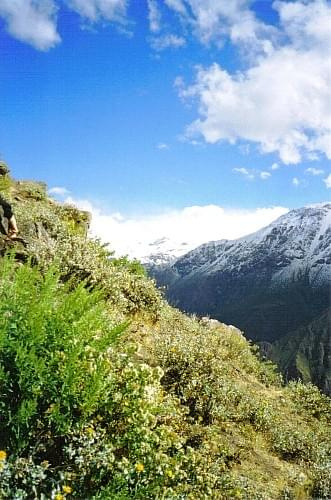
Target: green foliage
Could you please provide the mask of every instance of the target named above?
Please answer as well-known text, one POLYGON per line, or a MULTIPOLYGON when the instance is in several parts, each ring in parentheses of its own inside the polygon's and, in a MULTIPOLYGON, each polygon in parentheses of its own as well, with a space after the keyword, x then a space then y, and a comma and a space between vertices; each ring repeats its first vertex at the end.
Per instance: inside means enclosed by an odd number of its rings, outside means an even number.
MULTIPOLYGON (((162 382, 166 390, 180 399, 182 404, 189 408, 189 419, 201 428, 196 447, 204 454, 201 445, 208 437, 207 429, 218 428, 230 432, 234 441, 242 441, 245 435, 243 446, 238 444, 232 452, 227 452, 228 459, 232 455, 237 463, 244 462, 247 449, 252 449, 257 439, 261 439, 261 447, 277 454, 280 459, 293 464, 312 464, 306 468, 307 476, 295 471, 287 492, 304 491, 307 498, 312 485, 315 490, 330 494, 325 472, 331 456, 330 446, 331 436, 325 420, 330 409, 330 400, 313 387, 298 383, 292 383, 285 391, 281 385, 281 379, 274 366, 268 362, 261 362, 255 354, 256 350, 243 337, 239 331, 220 325, 216 326, 208 325, 203 327, 193 318, 189 318, 169 308, 165 308, 158 328, 154 330, 154 341, 152 345, 157 361, 165 372, 162 382), (307 478, 302 486, 302 477, 307 478), (315 470, 309 469, 314 464, 315 470)), ((230 450, 226 437, 221 434, 219 443, 220 447, 230 450)), ((259 493, 259 479, 255 474, 255 488, 253 497, 259 493)), ((263 460, 259 467, 265 467, 263 460)))
POLYGON ((6 195, 8 194, 10 189, 12 185, 12 182, 9 176, 7 175, 0 175, 0 192, 6 195))
POLYGON ((27 199, 31 199, 39 202, 42 201, 46 201, 47 197, 46 191, 47 187, 45 183, 41 182, 31 181, 18 181, 17 186, 18 190, 19 188, 20 196, 27 199))
POLYGON ((67 207, 51 204, 36 203, 30 200, 15 206, 20 232, 28 244, 28 251, 33 259, 37 261, 41 269, 45 271, 56 261, 61 275, 61 279, 77 284, 84 280, 90 287, 98 287, 102 288, 110 304, 112 304, 119 314, 131 314, 146 313, 152 317, 157 318, 161 302, 161 295, 156 289, 153 281, 147 277, 145 272, 140 263, 123 258, 114 258, 111 252, 97 240, 87 239, 83 236, 72 232, 67 216, 63 217, 64 212, 67 213, 67 207))
POLYGON ((102 288, 109 302, 124 313, 129 314, 135 314, 141 312, 147 312, 151 316, 157 317, 161 302, 161 295, 156 289, 152 280, 148 279, 142 271, 141 266, 134 263, 127 265, 126 259, 114 259, 109 253, 97 240, 85 240, 78 236, 59 238, 56 245, 56 258, 59 263, 61 273, 65 280, 70 279, 77 283, 85 279, 91 288, 97 286, 102 288))
POLYGON ((156 331, 155 354, 165 373, 163 380, 164 386, 178 397, 184 404, 189 406, 191 415, 195 420, 210 423, 230 418, 240 421, 251 420, 261 406, 261 401, 256 401, 256 397, 242 381, 248 377, 254 376, 265 382, 268 378, 268 384, 279 385, 279 376, 269 364, 261 363, 254 354, 250 345, 239 331, 235 329, 230 330, 226 327, 203 327, 196 321, 170 309, 164 313, 159 332, 156 331))
POLYGON ((217 323, 205 323, 174 310, 166 304, 139 262, 116 257, 97 240, 85 239, 86 217, 73 207, 62 206, 33 194, 17 184, 18 198, 15 209, 20 229, 33 264, 16 265, 11 257, 0 260, 0 498, 19 499, 63 500, 67 498, 116 499, 208 499, 327 498, 331 497, 330 474, 330 400, 311 385, 291 383, 285 388, 275 366, 260 360, 254 346, 247 342, 239 330, 217 323))
POLYGON ((58 272, 51 268, 45 275, 27 265, 16 267, 12 259, 5 259, 1 262, 0 315, 0 328, 1 446, 7 450, 10 459, 1 462, 0 496, 8 498, 28 498, 59 494, 64 485, 69 483, 81 497, 86 498, 99 489, 106 479, 119 491, 137 489, 140 484, 143 491, 161 475, 163 465, 168 467, 177 460, 166 454, 167 449, 177 443, 165 426, 156 426, 156 417, 162 397, 159 384, 160 372, 147 366, 130 362, 131 354, 114 351, 114 342, 124 328, 114 326, 100 291, 88 291, 83 283, 74 288, 69 284, 60 284, 58 272))
POLYGON ((66 204, 62 206, 57 206, 57 210, 61 219, 66 223, 67 229, 70 234, 79 235, 86 237, 90 222, 90 215, 88 212, 84 212, 71 205, 66 204))
POLYGON ((16 451, 26 447, 35 439, 35 428, 51 430, 57 434, 69 431, 76 422, 84 422, 93 414, 100 398, 104 391, 109 369, 104 347, 111 344, 124 327, 115 327, 105 309, 104 301, 99 291, 89 292, 82 283, 74 289, 68 285, 60 285, 58 272, 51 269, 43 276, 38 269, 23 265, 15 269, 12 259, 4 259, 1 263, 0 313, 1 387, 1 418, 3 425, 2 441, 6 447, 16 451), (39 420, 42 414, 44 418, 42 426, 39 420))
POLYGON ((331 425, 331 410, 330 399, 325 395, 315 386, 311 384, 305 384, 299 381, 290 381, 286 389, 286 391, 290 393, 292 399, 297 408, 301 411, 305 411, 307 416, 326 420, 331 425))

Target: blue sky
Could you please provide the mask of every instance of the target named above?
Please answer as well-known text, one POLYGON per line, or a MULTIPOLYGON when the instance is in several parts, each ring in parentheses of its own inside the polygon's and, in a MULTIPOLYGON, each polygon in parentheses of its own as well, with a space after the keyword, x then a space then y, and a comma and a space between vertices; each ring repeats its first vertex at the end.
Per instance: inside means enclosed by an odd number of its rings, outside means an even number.
POLYGON ((2 158, 8 162, 15 177, 45 180, 57 196, 89 205, 98 216, 119 214, 126 220, 149 218, 161 213, 182 213, 185 208, 216 206, 229 211, 247 211, 256 214, 257 208, 284 207, 291 208, 330 199, 331 177, 331 149, 330 2, 323 0, 300 1, 198 0, 0 0, 0 44, 1 66, 0 93, 0 150, 2 158))

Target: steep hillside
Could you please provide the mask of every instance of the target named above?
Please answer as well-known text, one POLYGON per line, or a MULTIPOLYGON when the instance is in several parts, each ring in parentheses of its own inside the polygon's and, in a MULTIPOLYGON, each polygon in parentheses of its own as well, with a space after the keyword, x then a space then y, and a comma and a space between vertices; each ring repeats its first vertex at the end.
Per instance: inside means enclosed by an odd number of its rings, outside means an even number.
POLYGON ((279 366, 285 375, 287 379, 300 378, 306 382, 311 382, 313 381, 327 393, 331 395, 331 309, 329 308, 310 323, 301 327, 294 332, 291 332, 281 339, 272 344, 269 355, 279 366))
POLYGON ((138 262, 114 258, 97 242, 85 238, 89 215, 57 204, 48 198, 44 186, 34 183, 18 183, 12 180, 5 195, 13 200, 22 240, 13 242, 1 236, 0 290, 0 498, 13 499, 175 499, 241 499, 329 498, 331 494, 330 473, 330 400, 311 385, 296 383, 284 386, 273 365, 260 361, 254 349, 238 329, 216 322, 188 317, 167 305, 138 262))
MULTIPOLYGON (((331 204, 326 203, 321 205, 291 211, 267 227, 247 237, 232 241, 224 240, 205 244, 180 258, 170 265, 156 266, 149 266, 149 271, 156 279, 159 285, 165 286, 168 299, 183 310, 213 317, 237 326, 252 340, 272 343, 301 329, 308 331, 311 323, 322 317, 328 332, 326 311, 330 304, 331 262, 331 204)), ((324 375, 315 377, 315 370, 309 368, 312 380, 328 391, 329 386, 327 381, 331 376, 329 364, 325 364, 324 375)), ((312 345, 306 360, 309 366, 315 362, 312 345)), ((323 349, 328 352, 329 336, 323 339, 323 349)), ((295 366, 287 366, 286 373, 294 373, 295 366)))

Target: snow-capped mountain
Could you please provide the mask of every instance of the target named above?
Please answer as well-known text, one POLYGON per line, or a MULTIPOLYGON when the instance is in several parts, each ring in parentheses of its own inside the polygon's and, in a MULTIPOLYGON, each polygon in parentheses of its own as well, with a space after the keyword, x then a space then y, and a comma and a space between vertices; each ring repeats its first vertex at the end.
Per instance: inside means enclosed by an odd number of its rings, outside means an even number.
POLYGON ((268 226, 248 236, 235 240, 224 240, 207 243, 191 251, 167 265, 149 265, 149 270, 160 285, 166 285, 168 299, 183 310, 213 317, 229 324, 234 324, 244 331, 247 336, 257 341, 273 342, 309 324, 326 311, 330 304, 331 264, 331 203, 324 203, 290 211, 268 226))
POLYGON ((146 250, 146 255, 142 256, 140 260, 144 263, 155 265, 162 265, 169 264, 174 261, 179 257, 185 254, 195 246, 185 241, 175 241, 167 237, 162 237, 148 244, 148 248, 146 250))
POLYGON ((297 274, 308 271, 310 285, 317 285, 321 282, 331 282, 331 203, 330 203, 293 210, 268 226, 248 236, 235 240, 224 240, 206 243, 188 253, 175 261, 172 266, 181 278, 193 273, 204 274, 213 274, 222 271, 243 273, 252 269, 256 274, 259 270, 269 274, 272 269, 272 280, 276 282, 294 279, 297 274))

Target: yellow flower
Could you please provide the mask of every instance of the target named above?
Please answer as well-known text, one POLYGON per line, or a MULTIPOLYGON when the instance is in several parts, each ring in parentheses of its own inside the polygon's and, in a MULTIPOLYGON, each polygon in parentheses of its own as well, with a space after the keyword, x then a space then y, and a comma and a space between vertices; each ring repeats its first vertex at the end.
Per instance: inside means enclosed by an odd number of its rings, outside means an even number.
POLYGON ((139 473, 144 471, 144 465, 141 463, 137 463, 135 467, 136 471, 139 473))
POLYGON ((57 495, 56 493, 54 500, 65 500, 65 498, 62 494, 58 493, 57 495))
POLYGON ((5 461, 7 457, 7 455, 6 451, 2 450, 0 450, 0 461, 5 461))
POLYGON ((62 487, 64 493, 66 494, 70 494, 72 492, 72 488, 70 486, 66 485, 64 485, 63 488, 62 487))
POLYGON ((175 476, 174 475, 172 471, 171 470, 167 470, 166 472, 167 476, 171 478, 175 476))

